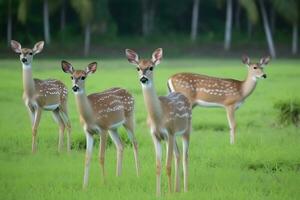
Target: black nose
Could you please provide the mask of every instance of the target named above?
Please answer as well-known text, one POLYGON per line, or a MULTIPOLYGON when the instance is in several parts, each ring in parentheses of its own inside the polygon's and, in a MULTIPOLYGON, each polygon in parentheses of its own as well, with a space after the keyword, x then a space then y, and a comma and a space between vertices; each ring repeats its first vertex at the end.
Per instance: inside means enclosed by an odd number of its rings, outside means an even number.
POLYGON ((267 78, 267 75, 265 74, 262 75, 263 78, 267 78))
POLYGON ((143 83, 145 83, 149 80, 145 77, 143 77, 139 80, 143 83))
POLYGON ((75 93, 76 92, 79 90, 79 87, 75 85, 75 86, 72 87, 72 89, 75 93))
POLYGON ((26 58, 22 58, 22 60, 20 60, 24 63, 28 61, 27 60, 26 58))

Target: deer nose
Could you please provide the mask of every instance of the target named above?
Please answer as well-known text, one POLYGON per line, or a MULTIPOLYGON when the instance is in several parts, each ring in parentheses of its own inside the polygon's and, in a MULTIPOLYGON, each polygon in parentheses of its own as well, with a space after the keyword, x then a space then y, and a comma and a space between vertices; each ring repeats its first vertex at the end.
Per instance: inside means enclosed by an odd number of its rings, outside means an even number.
POLYGON ((262 75, 263 78, 267 78, 267 75, 265 74, 262 75))
POLYGON ((140 82, 144 83, 143 84, 147 82, 149 80, 147 78, 143 76, 140 80, 140 82))
POLYGON ((26 58, 22 58, 21 60, 23 63, 27 62, 27 59, 26 58))
POLYGON ((77 92, 79 89, 80 88, 76 85, 72 87, 72 90, 75 92, 77 92))

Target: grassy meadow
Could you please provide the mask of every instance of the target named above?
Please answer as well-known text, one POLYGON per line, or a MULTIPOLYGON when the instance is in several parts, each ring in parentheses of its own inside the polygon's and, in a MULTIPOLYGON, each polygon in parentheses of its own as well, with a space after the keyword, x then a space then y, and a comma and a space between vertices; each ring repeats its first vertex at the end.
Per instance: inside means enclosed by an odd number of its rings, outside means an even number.
MULTIPOLYGON (((62 80, 69 89, 69 110, 72 126, 73 149, 71 153, 57 153, 58 127, 54 121, 50 112, 43 112, 39 130, 38 153, 31 155, 31 126, 27 111, 22 100, 22 72, 20 62, 16 59, 0 61, 0 111, 0 199, 11 200, 16 199, 29 200, 68 199, 76 200, 89 199, 155 199, 155 164, 154 149, 146 122, 147 113, 144 106, 143 98, 135 67, 129 64, 126 59, 112 60, 98 60, 98 71, 86 79, 86 89, 88 93, 97 92, 115 86, 120 86, 129 90, 134 96, 136 100, 136 136, 139 143, 139 155, 141 166, 141 176, 136 178, 133 154, 131 145, 125 146, 123 165, 123 173, 121 177, 115 177, 116 157, 116 151, 113 145, 109 146, 106 153, 106 184, 103 181, 98 160, 98 145, 95 145, 91 166, 89 187, 85 190, 82 189, 84 154, 84 148, 77 148, 81 142, 86 140, 79 122, 79 119, 71 89, 71 80, 69 75, 62 72, 59 59, 45 60, 37 58, 33 62, 33 71, 34 77, 45 79, 49 77, 62 80)), ((299 86, 300 82, 300 60, 279 60, 272 60, 265 69, 268 79, 260 80, 254 92, 246 101, 236 113, 237 125, 237 141, 235 145, 229 145, 229 130, 224 108, 197 108, 193 110, 193 128, 190 147, 189 186, 189 193, 167 193, 167 181, 165 169, 162 176, 162 199, 300 199, 300 130, 293 126, 283 127, 277 124, 278 111, 274 109, 274 104, 278 101, 293 98, 300 98, 299 86)), ((165 59, 155 70, 155 80, 157 92, 161 95, 167 94, 166 80, 169 76, 177 72, 188 71, 223 77, 242 79, 246 77, 247 70, 239 59, 204 59, 165 59)), ((75 68, 85 68, 92 60, 78 60, 69 60, 75 68)), ((125 130, 121 129, 121 134, 125 136, 125 130)), ((165 145, 162 153, 165 159, 165 145)))

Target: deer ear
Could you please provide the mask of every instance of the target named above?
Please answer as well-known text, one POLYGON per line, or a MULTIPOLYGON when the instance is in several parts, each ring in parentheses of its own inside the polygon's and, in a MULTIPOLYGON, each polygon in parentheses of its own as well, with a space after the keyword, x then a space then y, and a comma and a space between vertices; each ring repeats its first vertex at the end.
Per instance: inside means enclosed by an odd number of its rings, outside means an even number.
POLYGON ((62 70, 66 73, 68 73, 73 74, 74 70, 73 66, 69 63, 68 62, 63 60, 61 63, 62 70))
POLYGON ((12 48, 14 52, 19 53, 21 53, 21 44, 18 42, 14 40, 11 40, 11 48, 12 48))
POLYGON ((250 64, 250 59, 247 55, 243 55, 242 58, 242 63, 248 65, 250 64))
POLYGON ((34 45, 33 52, 35 54, 40 53, 43 49, 44 45, 44 41, 40 41, 38 42, 34 45))
POLYGON ((139 59, 139 57, 137 53, 132 50, 128 49, 125 50, 126 56, 129 62, 133 64, 138 65, 139 59))
POLYGON ((94 73, 96 72, 97 68, 97 62, 93 62, 91 63, 87 66, 86 71, 87 74, 94 73))
POLYGON ((269 57, 271 56, 266 56, 268 57, 262 57, 260 60, 259 64, 263 67, 268 64, 271 58, 269 57))
POLYGON ((156 65, 158 65, 160 62, 162 58, 163 52, 162 48, 159 48, 155 50, 152 55, 152 62, 156 65))

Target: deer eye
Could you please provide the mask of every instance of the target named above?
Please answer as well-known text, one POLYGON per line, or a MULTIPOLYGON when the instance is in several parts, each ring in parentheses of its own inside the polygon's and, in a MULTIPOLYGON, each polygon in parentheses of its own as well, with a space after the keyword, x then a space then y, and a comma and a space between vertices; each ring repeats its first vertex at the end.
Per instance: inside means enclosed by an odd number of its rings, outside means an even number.
POLYGON ((33 55, 32 51, 31 53, 30 51, 29 55, 33 55))
POLYGON ((253 67, 253 69, 257 69, 257 67, 253 67))
POLYGON ((81 79, 81 80, 85 80, 86 77, 82 76, 81 79))
POLYGON ((136 67, 137 71, 140 71, 140 68, 137 67, 137 69, 136 67))
POLYGON ((153 67, 150 67, 149 70, 152 71, 153 71, 153 67))
POLYGON ((71 76, 72 81, 73 80, 73 76, 71 76))

